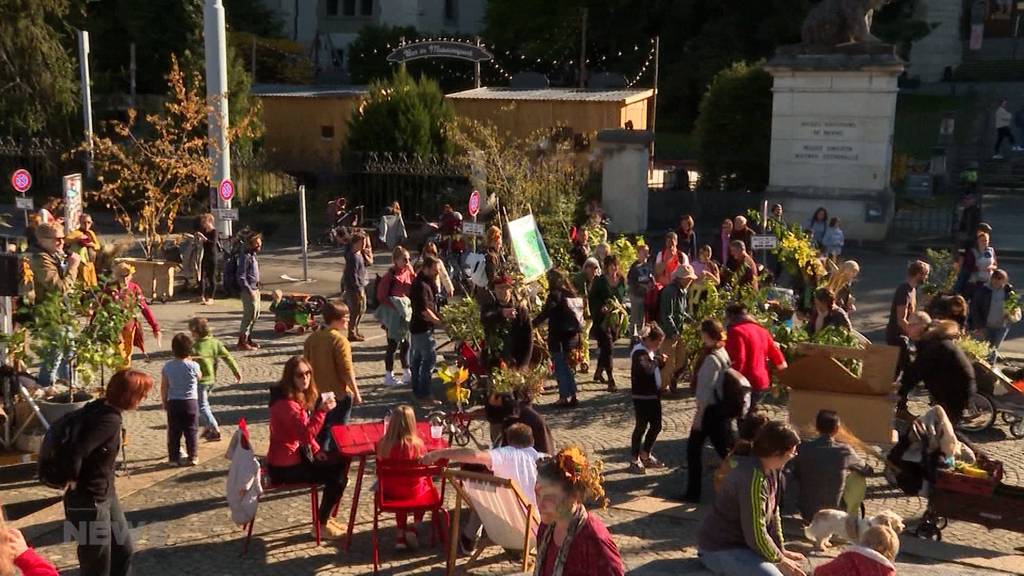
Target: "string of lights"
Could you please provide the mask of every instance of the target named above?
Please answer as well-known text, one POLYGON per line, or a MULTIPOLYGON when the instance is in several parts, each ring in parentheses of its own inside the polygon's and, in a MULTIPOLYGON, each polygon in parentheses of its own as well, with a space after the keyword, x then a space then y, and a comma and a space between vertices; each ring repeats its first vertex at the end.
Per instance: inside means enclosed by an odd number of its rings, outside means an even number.
POLYGON ((646 59, 642 66, 640 71, 631 81, 627 82, 626 88, 632 88, 646 73, 648 68, 653 61, 656 54, 656 43, 652 38, 650 50, 646 59))

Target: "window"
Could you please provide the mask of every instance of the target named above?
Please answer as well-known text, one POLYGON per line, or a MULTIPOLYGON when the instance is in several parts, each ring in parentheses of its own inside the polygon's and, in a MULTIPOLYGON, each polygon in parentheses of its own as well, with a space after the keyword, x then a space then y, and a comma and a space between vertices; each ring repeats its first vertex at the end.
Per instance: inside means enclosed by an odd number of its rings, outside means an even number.
POLYGON ((356 0, 343 0, 343 16, 355 16, 356 0))
POLYGON ((333 125, 322 125, 321 128, 321 135, 322 139, 327 140, 333 140, 335 132, 333 125))
POLYGON ((327 0, 326 5, 326 10, 327 16, 337 16, 339 12, 339 0, 327 0))
POLYGON ((360 5, 360 14, 363 16, 372 16, 373 12, 373 8, 374 0, 361 0, 360 5))
POLYGON ((450 22, 454 22, 458 20, 458 9, 457 11, 458 4, 458 0, 444 0, 444 20, 450 22))

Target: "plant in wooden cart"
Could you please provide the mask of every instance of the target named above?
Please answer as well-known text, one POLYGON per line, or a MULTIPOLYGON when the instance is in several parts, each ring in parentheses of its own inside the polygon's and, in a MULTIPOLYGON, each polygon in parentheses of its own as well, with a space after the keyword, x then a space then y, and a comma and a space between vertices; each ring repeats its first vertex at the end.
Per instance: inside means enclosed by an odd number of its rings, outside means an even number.
MULTIPOLYGON (((119 223, 131 234, 138 233, 143 236, 142 247, 148 259, 154 258, 165 234, 172 234, 176 216, 194 198, 204 198, 210 184, 207 129, 209 108, 198 73, 189 75, 181 71, 176 58, 172 57, 172 65, 168 76, 169 94, 161 114, 147 114, 141 123, 134 109, 129 110, 127 121, 112 121, 106 125, 111 136, 93 136, 91 146, 99 189, 89 194, 90 198, 110 209, 119 223)), ((229 142, 251 135, 255 125, 251 114, 229 130, 229 142)), ((78 152, 88 147, 83 143, 78 152)))
POLYGON ((479 305, 474 298, 468 296, 453 302, 442 308, 441 315, 447 333, 452 340, 458 342, 464 342, 475 345, 483 341, 484 337, 483 327, 481 322, 479 305))
POLYGON ((957 344, 973 362, 983 361, 987 361, 992 352, 992 348, 987 342, 964 335, 957 339, 957 344))

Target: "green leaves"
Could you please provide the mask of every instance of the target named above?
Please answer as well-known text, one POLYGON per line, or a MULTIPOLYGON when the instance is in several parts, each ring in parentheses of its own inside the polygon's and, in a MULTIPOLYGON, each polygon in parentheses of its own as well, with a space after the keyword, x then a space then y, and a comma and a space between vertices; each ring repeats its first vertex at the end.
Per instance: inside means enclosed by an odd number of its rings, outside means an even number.
POLYGON ((483 327, 480 318, 480 309, 474 298, 468 296, 450 303, 441 310, 441 316, 445 324, 445 329, 452 340, 475 344, 483 341, 484 337, 483 327))

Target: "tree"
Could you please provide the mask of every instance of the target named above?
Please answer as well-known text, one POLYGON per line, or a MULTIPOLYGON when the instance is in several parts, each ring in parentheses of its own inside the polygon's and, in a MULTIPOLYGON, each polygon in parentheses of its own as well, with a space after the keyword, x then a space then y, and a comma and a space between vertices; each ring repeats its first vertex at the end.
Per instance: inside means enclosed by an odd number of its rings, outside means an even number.
POLYGON ((14 0, 0 4, 0 133, 22 136, 47 135, 68 135, 68 119, 77 107, 77 84, 74 66, 65 46, 72 44, 72 36, 65 23, 71 7, 71 0, 14 0))
POLYGON ((300 44, 287 39, 259 37, 251 33, 232 31, 229 35, 229 43, 237 54, 241 55, 240 61, 251 70, 252 63, 252 43, 256 42, 256 75, 259 83, 310 84, 314 77, 314 65, 308 56, 306 48, 300 44))
MULTIPOLYGON (((94 136, 92 142, 95 169, 101 187, 90 197, 113 211, 116 219, 129 233, 138 232, 144 236, 143 248, 147 257, 155 257, 164 233, 172 233, 175 219, 182 207, 197 195, 204 195, 209 186, 207 119, 208 109, 199 74, 185 75, 172 55, 170 72, 167 78, 169 96, 161 114, 150 114, 145 117, 145 130, 137 124, 138 114, 130 109, 127 122, 113 121, 108 126, 115 138, 94 136)), ((235 141, 250 131, 249 122, 244 119, 231 127, 229 141, 235 141)))
POLYGON ((743 188, 761 191, 768 183, 771 133, 772 99, 771 91, 772 79, 760 63, 750 64, 739 62, 716 74, 701 102, 696 127, 699 143, 699 156, 702 182, 714 188, 743 188))
POLYGON ((448 133, 454 119, 454 112, 436 83, 424 77, 414 80, 407 71, 400 69, 387 81, 377 81, 370 84, 368 98, 349 121, 347 150, 353 151, 402 153, 423 156, 449 156, 453 150, 448 133))

